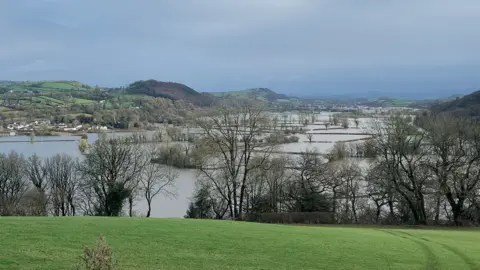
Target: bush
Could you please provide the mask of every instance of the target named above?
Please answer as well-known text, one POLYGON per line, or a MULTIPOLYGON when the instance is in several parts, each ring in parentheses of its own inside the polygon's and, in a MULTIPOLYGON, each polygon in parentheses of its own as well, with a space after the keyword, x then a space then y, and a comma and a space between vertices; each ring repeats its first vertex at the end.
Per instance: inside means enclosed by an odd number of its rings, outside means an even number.
POLYGON ((265 223, 295 224, 334 224, 334 216, 332 212, 286 212, 284 213, 255 213, 247 215, 245 218, 246 221, 265 223))
POLYGON ((349 156, 349 149, 348 151, 347 146, 344 142, 338 141, 334 144, 334 145, 333 149, 331 151, 328 155, 328 159, 330 162, 337 161, 341 160, 349 156))
POLYGON ((349 122, 347 118, 343 118, 345 119, 342 119, 342 123, 341 123, 343 128, 346 129, 350 128, 349 127, 349 122))
POLYGON ((299 137, 297 136, 291 136, 287 138, 287 142, 290 143, 295 143, 299 141, 299 137))
POLYGON ((152 160, 152 162, 165 165, 169 165, 178 168, 197 168, 197 159, 200 154, 198 149, 194 146, 190 146, 178 144, 174 144, 170 146, 163 146, 159 148, 158 154, 156 158, 152 160))
POLYGON ((280 134, 274 133, 265 138, 266 143, 277 144, 294 143, 299 141, 299 137, 297 136, 287 136, 280 134))
POLYGON ((96 246, 91 248, 85 247, 82 255, 80 260, 80 264, 78 269, 93 270, 111 270, 116 268, 113 256, 113 251, 104 238, 100 235, 97 241, 96 246))

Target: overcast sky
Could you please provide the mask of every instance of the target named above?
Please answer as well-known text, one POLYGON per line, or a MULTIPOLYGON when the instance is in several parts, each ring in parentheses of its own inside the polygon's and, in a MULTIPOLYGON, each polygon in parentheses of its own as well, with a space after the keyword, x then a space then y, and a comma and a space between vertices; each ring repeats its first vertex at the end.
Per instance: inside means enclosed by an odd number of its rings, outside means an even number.
POLYGON ((234 90, 255 87, 268 87, 278 92, 304 95, 377 91, 387 93, 429 93, 440 92, 449 94, 470 92, 480 88, 480 1, 476 0, 262 0, 28 0, 0 0, 0 79, 17 80, 35 80, 66 79, 104 86, 121 86, 140 79, 154 79, 184 83, 199 91, 234 90))

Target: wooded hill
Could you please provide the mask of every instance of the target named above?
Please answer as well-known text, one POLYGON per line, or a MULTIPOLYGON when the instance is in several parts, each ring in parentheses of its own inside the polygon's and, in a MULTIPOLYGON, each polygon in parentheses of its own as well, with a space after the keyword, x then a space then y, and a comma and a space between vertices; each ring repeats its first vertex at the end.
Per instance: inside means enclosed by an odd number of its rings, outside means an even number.
POLYGON ((480 116, 480 90, 467 95, 460 97, 456 97, 455 99, 432 106, 432 111, 437 112, 445 112, 450 113, 456 116, 472 116, 476 117, 480 116))

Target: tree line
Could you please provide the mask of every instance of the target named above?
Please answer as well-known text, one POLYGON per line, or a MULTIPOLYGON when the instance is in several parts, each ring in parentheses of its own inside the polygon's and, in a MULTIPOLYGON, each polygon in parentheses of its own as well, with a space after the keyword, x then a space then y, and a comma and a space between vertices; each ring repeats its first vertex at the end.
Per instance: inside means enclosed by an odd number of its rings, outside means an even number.
POLYGON ((121 215, 125 207, 128 215, 133 216, 133 205, 136 199, 144 198, 149 207, 147 215, 150 216, 152 199, 159 194, 173 196, 173 186, 177 175, 172 167, 191 168, 198 170, 197 186, 186 214, 188 218, 232 219, 273 222, 354 223, 373 224, 453 224, 457 225, 478 224, 480 220, 480 126, 475 119, 458 118, 442 114, 420 114, 414 117, 399 114, 372 120, 369 133, 374 135, 369 139, 355 144, 337 143, 327 156, 308 149, 300 155, 290 156, 279 154, 279 142, 266 139, 275 124, 267 110, 257 104, 246 103, 218 108, 214 113, 195 118, 195 126, 201 130, 200 135, 184 145, 154 147, 155 143, 144 144, 134 140, 99 138, 95 145, 86 149, 81 160, 63 154, 44 159, 34 156, 26 158, 16 153, 0 154, 0 215, 91 215, 114 216, 121 215))
POLYGON ((118 216, 124 214, 124 206, 128 205, 127 215, 131 216, 135 214, 133 210, 134 203, 139 199, 145 200, 148 207, 146 217, 151 215, 153 198, 161 194, 165 196, 175 196, 175 183, 178 173, 168 167, 150 161, 156 157, 157 151, 155 147, 150 146, 144 147, 140 144, 130 143, 123 139, 100 136, 94 146, 86 151, 81 159, 75 158, 66 154, 59 154, 43 159, 35 155, 29 157, 13 152, 6 154, 0 154, 0 216, 15 215, 45 215, 64 216, 85 215, 108 216, 118 216))
POLYGON ((457 225, 478 224, 480 220, 480 126, 474 119, 458 118, 447 115, 418 115, 414 122, 410 115, 393 115, 372 120, 370 127, 373 137, 352 149, 362 149, 362 158, 351 158, 349 147, 337 143, 326 159, 314 151, 308 150, 295 158, 276 154, 276 145, 256 139, 267 130, 271 130, 272 122, 262 109, 246 106, 240 109, 221 109, 218 115, 198 122, 206 134, 201 143, 203 156, 198 163, 200 174, 198 186, 185 216, 191 218, 238 219, 271 222, 358 223, 393 224, 453 224, 457 225))

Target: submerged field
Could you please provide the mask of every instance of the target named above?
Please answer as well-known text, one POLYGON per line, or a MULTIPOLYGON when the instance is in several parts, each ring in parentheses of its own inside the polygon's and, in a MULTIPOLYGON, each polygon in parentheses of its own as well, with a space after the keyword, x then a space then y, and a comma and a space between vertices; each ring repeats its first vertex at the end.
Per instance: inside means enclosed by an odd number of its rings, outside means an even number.
POLYGON ((76 264, 84 246, 92 246, 101 232, 112 247, 121 269, 477 269, 480 265, 480 232, 473 230, 404 230, 380 228, 363 228, 317 227, 273 225, 225 221, 171 219, 113 218, 77 217, 71 218, 0 218, 0 269, 72 269, 76 264))

